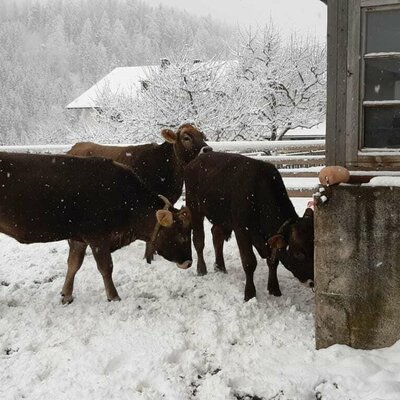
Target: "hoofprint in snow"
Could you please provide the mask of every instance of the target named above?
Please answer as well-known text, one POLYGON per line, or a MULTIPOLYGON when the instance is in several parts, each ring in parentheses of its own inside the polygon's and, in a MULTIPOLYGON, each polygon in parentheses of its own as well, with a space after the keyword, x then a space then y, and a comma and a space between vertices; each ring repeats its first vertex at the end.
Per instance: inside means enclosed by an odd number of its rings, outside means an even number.
MULTIPOLYGON (((225 250, 228 274, 214 272, 212 268, 213 256, 209 226, 206 225, 206 257, 209 267, 209 275, 197 278, 195 266, 185 272, 159 257, 149 266, 143 260, 144 242, 137 242, 114 253, 114 280, 122 298, 121 302, 107 303, 101 277, 90 255, 76 277, 75 300, 70 306, 62 306, 59 295, 66 271, 67 242, 32 245, 21 245, 4 235, 0 236, 0 396, 2 400, 20 399, 74 399, 185 400, 189 399, 214 400, 260 399, 289 400, 379 400, 400 399, 400 342, 389 348, 371 351, 361 351, 338 345, 317 352, 314 347, 314 295, 281 266, 279 274, 283 296, 278 299, 267 294, 267 268, 264 260, 260 260, 255 276, 257 299, 243 303, 244 275, 234 238, 228 243, 225 250)), ((308 199, 294 199, 299 213, 303 211, 308 199)))

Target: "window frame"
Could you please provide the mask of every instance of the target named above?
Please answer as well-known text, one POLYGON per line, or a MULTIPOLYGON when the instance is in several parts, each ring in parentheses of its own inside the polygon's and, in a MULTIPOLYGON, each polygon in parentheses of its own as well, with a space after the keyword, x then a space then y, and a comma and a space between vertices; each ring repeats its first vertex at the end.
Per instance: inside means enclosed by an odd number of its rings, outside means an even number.
POLYGON ((366 60, 370 59, 377 60, 387 58, 400 60, 400 51, 396 52, 381 52, 367 53, 366 49, 367 41, 367 13, 373 11, 381 12, 379 11, 400 10, 400 2, 395 3, 393 1, 378 1, 361 1, 361 11, 360 15, 361 19, 361 27, 360 31, 361 37, 360 41, 361 47, 360 61, 361 65, 360 70, 360 79, 359 90, 360 94, 359 103, 359 141, 358 147, 359 155, 375 153, 391 155, 398 154, 400 155, 400 148, 377 148, 364 146, 365 134, 365 129, 364 120, 365 114, 364 110, 367 107, 381 108, 396 105, 400 106, 400 100, 395 100, 373 101, 365 100, 365 82, 366 60))
POLYGON ((362 17, 364 11, 371 8, 380 9, 397 8, 400 4, 400 0, 328 0, 328 78, 326 156, 328 164, 342 165, 353 170, 400 170, 400 149, 374 148, 363 148, 363 117, 362 102, 363 98, 364 66, 363 54, 366 37, 366 24, 362 17))

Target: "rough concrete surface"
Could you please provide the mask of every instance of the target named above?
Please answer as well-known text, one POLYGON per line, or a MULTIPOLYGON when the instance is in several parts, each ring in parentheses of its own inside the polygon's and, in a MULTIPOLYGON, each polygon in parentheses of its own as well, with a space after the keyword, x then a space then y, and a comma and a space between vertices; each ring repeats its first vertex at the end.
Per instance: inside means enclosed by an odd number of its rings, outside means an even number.
POLYGON ((389 187, 350 185, 340 185, 332 188, 332 196, 327 203, 317 208, 315 215, 315 257, 316 279, 316 348, 323 348, 336 343, 346 344, 355 348, 371 349, 389 346, 400 339, 400 187, 389 187))

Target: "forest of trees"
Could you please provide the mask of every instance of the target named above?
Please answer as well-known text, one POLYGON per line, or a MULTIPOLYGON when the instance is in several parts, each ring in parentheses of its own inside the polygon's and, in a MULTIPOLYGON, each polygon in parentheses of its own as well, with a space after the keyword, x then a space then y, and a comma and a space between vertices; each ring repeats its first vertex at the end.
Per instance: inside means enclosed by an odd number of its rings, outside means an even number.
POLYGON ((198 17, 164 6, 152 7, 140 0, 0 0, 0 145, 68 143, 73 141, 90 139, 102 142, 134 142, 159 139, 158 134, 162 126, 176 127, 184 122, 193 122, 206 132, 211 140, 266 139, 279 140, 290 130, 299 127, 309 128, 323 121, 325 113, 326 47, 312 38, 293 37, 288 41, 283 41, 276 29, 270 25, 254 31, 224 25, 208 17, 198 17), (144 65, 158 65, 164 56, 172 62, 165 70, 155 69, 149 78, 150 85, 134 99, 106 96, 97 125, 86 127, 75 113, 65 109, 66 105, 116 67, 144 65), (195 64, 194 60, 212 61, 195 64), (115 112, 121 117, 115 119, 115 112))
POLYGON ((24 144, 65 143, 69 132, 78 129, 76 115, 65 109, 66 105, 116 66, 127 66, 159 64, 160 58, 181 52, 190 53, 192 58, 208 59, 214 57, 226 58, 235 40, 235 32, 233 28, 216 23, 210 17, 197 17, 166 7, 153 8, 138 0, 0 0, 0 144, 24 144))

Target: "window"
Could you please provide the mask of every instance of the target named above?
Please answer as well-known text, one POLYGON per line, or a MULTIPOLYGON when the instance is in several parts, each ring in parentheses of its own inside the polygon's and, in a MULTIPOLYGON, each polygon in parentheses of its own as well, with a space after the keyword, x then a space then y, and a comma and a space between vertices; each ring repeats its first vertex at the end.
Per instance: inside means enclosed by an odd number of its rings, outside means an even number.
POLYGON ((400 5, 387 7, 364 7, 362 17, 364 31, 362 35, 363 56, 362 75, 362 100, 361 149, 400 149, 400 5))

